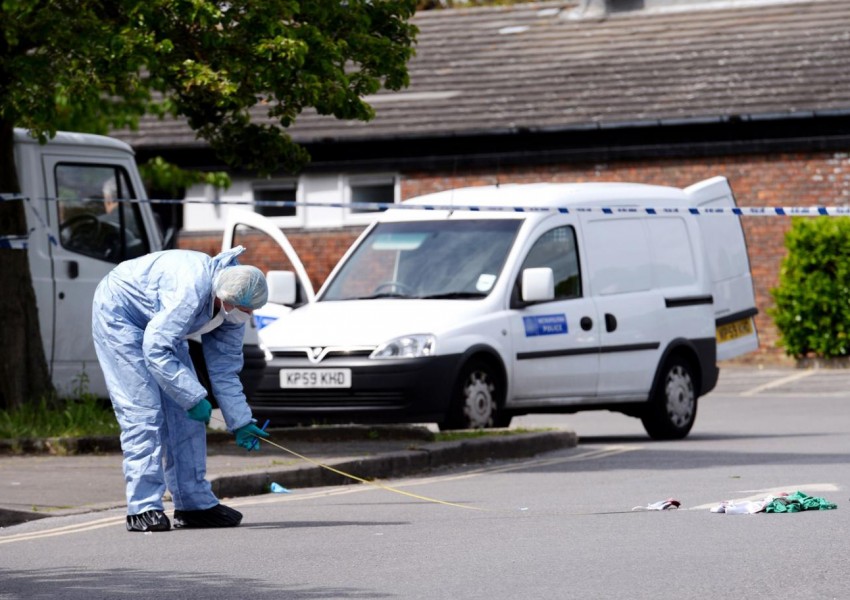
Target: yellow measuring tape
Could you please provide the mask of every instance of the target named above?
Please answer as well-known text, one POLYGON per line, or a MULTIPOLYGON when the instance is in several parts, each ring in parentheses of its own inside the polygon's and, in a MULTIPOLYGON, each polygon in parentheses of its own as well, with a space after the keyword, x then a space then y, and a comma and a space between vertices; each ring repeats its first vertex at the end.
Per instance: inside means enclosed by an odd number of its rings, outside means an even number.
MULTIPOLYGON (((274 442, 268 438, 263 438, 259 436, 255 435, 258 441, 267 443, 289 454, 319 467, 355 481, 367 484, 380 489, 428 502, 465 509, 483 511, 487 509, 478 507, 460 504, 416 494, 402 490, 354 475, 335 468, 331 466, 312 459, 274 442)), ((223 422, 223 420, 213 416, 213 419, 223 422)))
POLYGON ((376 481, 366 479, 343 471, 305 456, 281 445, 274 442, 267 438, 259 438, 263 442, 267 443, 296 457, 322 468, 350 479, 376 487, 380 489, 417 499, 433 503, 472 510, 486 510, 482 508, 455 503, 409 492, 396 488, 382 484, 376 481))

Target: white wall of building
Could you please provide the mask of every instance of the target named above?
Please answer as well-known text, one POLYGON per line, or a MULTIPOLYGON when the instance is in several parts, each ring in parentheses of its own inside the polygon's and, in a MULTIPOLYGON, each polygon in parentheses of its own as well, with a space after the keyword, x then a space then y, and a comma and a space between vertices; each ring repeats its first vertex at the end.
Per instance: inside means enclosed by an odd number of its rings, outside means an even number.
POLYGON ((231 187, 226 190, 218 190, 208 185, 196 185, 187 190, 184 208, 184 231, 219 231, 223 229, 228 210, 235 208, 245 210, 259 209, 255 205, 255 190, 262 188, 268 190, 276 187, 295 190, 295 215, 270 217, 282 228, 295 228, 316 229, 369 224, 378 212, 352 212, 349 205, 360 197, 357 190, 382 188, 386 194, 380 202, 398 202, 400 195, 399 177, 394 174, 383 174, 350 176, 343 174, 324 174, 319 175, 305 175, 298 178, 284 179, 265 179, 233 178, 231 187))

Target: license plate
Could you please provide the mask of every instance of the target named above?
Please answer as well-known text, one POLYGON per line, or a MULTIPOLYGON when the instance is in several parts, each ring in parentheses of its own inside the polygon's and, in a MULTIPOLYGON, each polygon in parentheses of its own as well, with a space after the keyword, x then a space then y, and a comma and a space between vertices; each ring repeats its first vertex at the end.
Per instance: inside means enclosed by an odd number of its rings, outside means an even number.
POLYGON ((281 369, 279 373, 281 388, 351 388, 351 369, 281 369))
POLYGON ((716 328, 716 339, 718 343, 722 343, 753 334, 754 330, 753 323, 751 318, 747 318, 741 320, 725 324, 716 328))

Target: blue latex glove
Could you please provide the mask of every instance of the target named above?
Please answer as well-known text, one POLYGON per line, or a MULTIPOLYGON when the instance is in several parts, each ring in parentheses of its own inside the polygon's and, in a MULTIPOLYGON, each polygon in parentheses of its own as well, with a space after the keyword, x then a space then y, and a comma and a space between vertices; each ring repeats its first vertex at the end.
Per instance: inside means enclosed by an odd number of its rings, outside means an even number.
POLYGON ((270 434, 257 427, 255 424, 251 423, 235 430, 235 433, 237 445, 250 451, 253 450, 259 450, 259 444, 253 444, 257 437, 268 438, 270 434))
POLYGON ((191 419, 209 424, 211 416, 212 408, 211 403, 206 399, 202 399, 197 404, 187 411, 189 416, 191 419))

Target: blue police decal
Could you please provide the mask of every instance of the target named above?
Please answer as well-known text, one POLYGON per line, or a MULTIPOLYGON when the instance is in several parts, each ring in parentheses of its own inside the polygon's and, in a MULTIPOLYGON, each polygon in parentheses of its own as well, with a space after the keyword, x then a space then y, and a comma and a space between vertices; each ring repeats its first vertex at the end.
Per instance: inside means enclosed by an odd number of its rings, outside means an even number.
POLYGON ((277 317, 263 316, 254 314, 253 316, 256 325, 259 330, 269 325, 273 322, 277 320, 277 317))
POLYGON ((568 334, 568 329, 566 317, 564 314, 556 314, 552 315, 543 315, 539 316, 523 317, 526 337, 550 335, 568 334))

